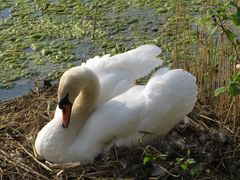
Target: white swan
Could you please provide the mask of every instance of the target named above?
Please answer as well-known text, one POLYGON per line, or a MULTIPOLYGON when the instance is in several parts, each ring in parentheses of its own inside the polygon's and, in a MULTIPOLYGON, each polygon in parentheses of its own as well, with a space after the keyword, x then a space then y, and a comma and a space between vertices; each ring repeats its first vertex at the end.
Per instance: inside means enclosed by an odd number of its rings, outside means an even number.
MULTIPOLYGON (((61 163, 81 161, 93 161, 95 157, 107 147, 114 143, 118 146, 128 146, 136 144, 138 139, 143 137, 143 141, 147 142, 153 139, 157 135, 164 135, 171 129, 191 111, 196 101, 197 92, 196 79, 189 73, 180 69, 172 70, 165 68, 158 70, 149 81, 146 86, 134 86, 123 93, 105 102, 99 100, 101 93, 102 84, 98 76, 87 66, 83 66, 77 70, 77 76, 68 72, 64 73, 60 81, 58 93, 59 105, 56 109, 54 119, 47 124, 38 134, 36 139, 35 146, 36 152, 45 159, 52 162, 61 163), (143 132, 150 132, 145 137, 143 132)), ((104 98, 106 101, 110 97, 104 98)))

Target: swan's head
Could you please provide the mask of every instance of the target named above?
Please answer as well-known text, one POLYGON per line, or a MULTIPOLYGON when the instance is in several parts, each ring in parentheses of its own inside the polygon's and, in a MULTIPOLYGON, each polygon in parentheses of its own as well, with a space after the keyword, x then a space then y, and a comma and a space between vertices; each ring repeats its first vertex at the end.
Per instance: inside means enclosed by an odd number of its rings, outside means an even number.
POLYGON ((77 67, 67 70, 64 74, 63 74, 60 80, 59 86, 58 89, 58 103, 59 107, 62 111, 62 126, 63 128, 67 128, 70 121, 72 106, 81 89, 81 85, 83 81, 83 77, 81 74, 83 73, 81 69, 77 67))

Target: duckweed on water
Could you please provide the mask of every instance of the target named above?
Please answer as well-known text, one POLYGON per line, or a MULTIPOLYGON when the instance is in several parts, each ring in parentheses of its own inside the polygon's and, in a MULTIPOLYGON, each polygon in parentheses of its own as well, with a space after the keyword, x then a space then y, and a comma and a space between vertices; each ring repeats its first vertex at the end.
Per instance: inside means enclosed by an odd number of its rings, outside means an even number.
MULTIPOLYGON (((1 2, 0 7, 1 16, 0 21, 0 42, 1 46, 0 53, 0 88, 13 86, 16 79, 29 78, 41 75, 39 78, 44 77, 54 79, 58 77, 66 68, 73 65, 76 60, 85 60, 94 55, 108 53, 115 54, 146 43, 153 43, 162 47, 166 51, 163 59, 168 59, 171 55, 175 38, 175 30, 174 23, 178 17, 175 13, 177 5, 175 1, 169 1, 165 0, 159 1, 144 1, 136 0, 128 2, 119 0, 115 1, 106 0, 100 1, 96 5, 95 1, 75 1, 71 0, 63 1, 50 1, 46 0, 32 1, 15 0, 1 2), (97 16, 95 14, 97 7, 97 16), (92 38, 94 32, 94 41, 92 38), (35 68, 29 68, 30 65, 35 68)), ((188 1, 182 1, 191 15, 197 12, 194 10, 201 6, 200 2, 188 3, 188 1)), ((183 28, 181 34, 179 31, 179 38, 183 39, 182 43, 187 44, 183 28)), ((191 17, 186 17, 187 20, 191 21, 191 17)))

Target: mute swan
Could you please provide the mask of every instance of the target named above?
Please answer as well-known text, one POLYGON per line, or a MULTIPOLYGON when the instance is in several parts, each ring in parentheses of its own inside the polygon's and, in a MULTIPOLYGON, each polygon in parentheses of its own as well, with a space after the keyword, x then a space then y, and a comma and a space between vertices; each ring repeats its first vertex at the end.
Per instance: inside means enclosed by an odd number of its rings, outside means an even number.
POLYGON ((91 161, 106 148, 114 144, 118 146, 129 146, 137 144, 137 139, 142 138, 144 142, 148 142, 157 136, 164 135, 189 113, 192 109, 196 101, 197 92, 196 79, 189 73, 180 69, 171 70, 164 68, 157 71, 151 78, 146 86, 134 86, 119 95, 112 98, 105 98, 106 101, 99 105, 102 85, 98 76, 87 66, 85 65, 77 70, 78 77, 65 71, 60 81, 58 92, 59 105, 56 109, 54 118, 38 133, 35 143, 35 147, 37 154, 49 161, 57 163, 75 162, 77 161, 84 162, 91 161), (150 132, 146 136, 141 132, 150 132))

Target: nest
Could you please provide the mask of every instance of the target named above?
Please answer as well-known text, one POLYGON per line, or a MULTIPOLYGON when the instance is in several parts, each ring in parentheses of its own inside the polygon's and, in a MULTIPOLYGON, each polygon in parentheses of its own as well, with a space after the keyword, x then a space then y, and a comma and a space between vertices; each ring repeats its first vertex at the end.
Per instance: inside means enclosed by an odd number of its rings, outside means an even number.
POLYGON ((45 87, 37 91, 32 91, 27 95, 11 100, 0 103, 0 179, 83 179, 110 178, 159 179, 176 179, 180 178, 185 179, 238 179, 240 172, 240 142, 239 134, 233 134, 229 132, 219 132, 218 127, 218 122, 206 114, 202 114, 202 109, 197 105, 195 109, 189 116, 190 118, 181 123, 164 137, 156 140, 152 145, 144 145, 139 142, 139 146, 130 148, 117 147, 113 147, 107 152, 98 156, 94 162, 86 164, 80 163, 72 163, 61 165, 53 164, 42 159, 37 156, 34 151, 34 143, 36 136, 39 131, 53 116, 56 105, 56 86, 45 87))

